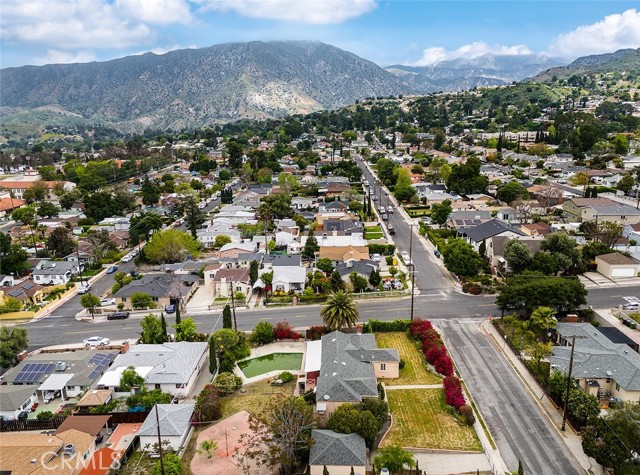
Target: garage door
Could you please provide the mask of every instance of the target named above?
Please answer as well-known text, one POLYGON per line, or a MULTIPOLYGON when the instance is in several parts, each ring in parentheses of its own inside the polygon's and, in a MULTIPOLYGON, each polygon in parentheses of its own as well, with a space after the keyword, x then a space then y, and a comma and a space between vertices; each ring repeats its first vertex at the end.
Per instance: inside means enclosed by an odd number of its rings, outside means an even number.
POLYGON ((635 268, 631 267, 632 268, 616 268, 612 269, 612 277, 634 277, 635 275, 635 268))

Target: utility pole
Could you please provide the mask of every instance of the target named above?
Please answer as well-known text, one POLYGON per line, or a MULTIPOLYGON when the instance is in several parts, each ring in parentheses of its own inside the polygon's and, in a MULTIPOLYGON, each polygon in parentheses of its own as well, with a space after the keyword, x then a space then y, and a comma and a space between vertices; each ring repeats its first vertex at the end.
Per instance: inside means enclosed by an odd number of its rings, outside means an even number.
POLYGON ((561 426, 561 430, 565 431, 567 415, 568 407, 568 403, 570 392, 571 386, 572 372, 574 356, 575 344, 576 338, 582 338, 575 335, 572 338, 572 345, 570 355, 569 366, 567 380, 566 391, 564 403, 562 423, 561 426))
POLYGON ((234 293, 233 282, 230 282, 231 290, 232 310, 233 317, 234 323, 234 328, 237 332, 237 324, 235 308, 235 302, 234 293))
POLYGON ((411 268, 411 301, 410 320, 413 321, 414 317, 414 298, 415 276, 415 264, 413 263, 412 256, 413 228, 414 224, 410 224, 410 240, 409 259, 410 263, 409 264, 411 268))
POLYGON ((160 461, 161 475, 165 475, 165 470, 163 456, 161 436, 160 429, 160 425, 158 411, 158 404, 156 404, 155 407, 155 412, 157 428, 158 449, 160 457, 160 461))

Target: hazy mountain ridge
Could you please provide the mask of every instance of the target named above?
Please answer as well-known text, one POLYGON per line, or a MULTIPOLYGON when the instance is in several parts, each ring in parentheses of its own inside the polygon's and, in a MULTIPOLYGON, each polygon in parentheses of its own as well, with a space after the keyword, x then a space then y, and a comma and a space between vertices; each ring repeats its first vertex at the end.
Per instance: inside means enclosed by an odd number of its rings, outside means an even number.
POLYGON ((440 90, 449 91, 455 91, 469 89, 476 87, 496 86, 511 83, 534 75, 547 68, 566 63, 563 59, 531 54, 532 55, 498 55, 489 53, 475 58, 459 58, 454 60, 441 62, 433 66, 414 67, 414 66, 394 65, 384 68, 390 72, 396 74, 412 86, 423 92, 431 92, 440 90))
POLYGON ((405 82, 376 65, 353 54, 321 42, 258 42, 225 44, 199 49, 173 51, 160 56, 150 53, 103 62, 20 67, 0 70, 0 89, 3 105, 18 112, 45 106, 52 106, 81 116, 90 122, 108 123, 124 130, 137 130, 148 127, 175 129, 243 118, 267 118, 344 106, 369 96, 406 94, 412 90, 405 82))
POLYGON ((640 48, 636 49, 622 49, 614 52, 597 55, 591 55, 578 58, 567 66, 550 68, 534 76, 532 80, 538 82, 542 82, 550 80, 555 76, 559 78, 565 78, 576 74, 580 74, 588 72, 607 72, 629 70, 640 71, 640 48))

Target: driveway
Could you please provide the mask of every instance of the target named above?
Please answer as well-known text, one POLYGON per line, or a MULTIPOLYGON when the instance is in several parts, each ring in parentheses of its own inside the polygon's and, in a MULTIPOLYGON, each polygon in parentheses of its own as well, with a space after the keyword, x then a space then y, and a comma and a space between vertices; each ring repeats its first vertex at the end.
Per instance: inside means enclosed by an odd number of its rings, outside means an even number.
POLYGON ((525 472, 538 475, 571 475, 585 472, 569 452, 557 430, 551 423, 515 373, 486 335, 480 331, 479 321, 455 319, 449 320, 432 320, 443 331, 447 346, 461 374, 477 404, 484 418, 505 462, 510 470, 517 470, 519 459, 523 463, 525 472))

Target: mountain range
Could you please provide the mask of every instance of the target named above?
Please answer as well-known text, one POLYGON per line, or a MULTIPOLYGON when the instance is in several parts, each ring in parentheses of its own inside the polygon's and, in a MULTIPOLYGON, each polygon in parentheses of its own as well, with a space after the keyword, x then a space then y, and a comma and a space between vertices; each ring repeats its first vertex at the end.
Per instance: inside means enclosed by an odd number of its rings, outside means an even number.
POLYGON ((497 86, 507 84, 533 76, 546 69, 556 66, 566 64, 567 60, 534 54, 520 55, 498 55, 490 53, 474 58, 460 58, 448 61, 443 61, 431 66, 416 67, 401 65, 394 65, 384 68, 388 71, 400 77, 415 90, 420 92, 451 91, 467 90, 476 87, 497 86))
POLYGON ((52 124, 106 125, 124 132, 140 132, 147 128, 180 130, 241 119, 265 119, 341 107, 369 97, 461 90, 481 86, 496 86, 534 76, 536 80, 593 69, 621 68, 640 65, 640 50, 621 50, 611 54, 583 57, 564 67, 553 67, 563 63, 561 59, 535 55, 502 56, 490 54, 471 59, 458 59, 427 67, 393 65, 384 69, 372 62, 330 45, 311 41, 223 43, 206 48, 177 50, 161 55, 150 53, 102 62, 17 67, 0 70, 0 124, 17 123, 30 126, 52 124))

